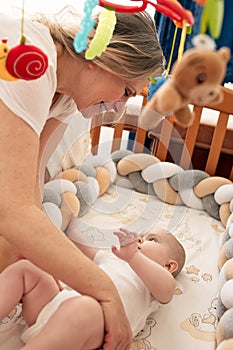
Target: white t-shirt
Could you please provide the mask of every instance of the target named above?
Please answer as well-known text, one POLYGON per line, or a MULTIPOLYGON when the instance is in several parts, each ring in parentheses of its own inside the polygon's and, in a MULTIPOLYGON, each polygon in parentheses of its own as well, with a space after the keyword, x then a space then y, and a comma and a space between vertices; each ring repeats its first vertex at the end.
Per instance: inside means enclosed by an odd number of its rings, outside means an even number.
MULTIPOLYGON (((26 43, 34 45, 39 48, 47 55, 49 63, 47 70, 39 79, 27 81, 26 80, 8 81, 0 79, 0 98, 11 111, 24 120, 33 128, 39 136, 47 120, 52 117, 58 119, 62 122, 68 122, 69 117, 73 115, 77 109, 73 100, 69 96, 61 95, 51 109, 50 108, 56 89, 57 79, 56 75, 57 61, 57 56, 56 49, 48 28, 42 24, 25 19, 24 28, 24 32, 27 38, 26 43)), ((21 20, 5 14, 0 14, 0 38, 8 38, 7 45, 11 49, 20 43, 21 33, 21 20)))
POLYGON ((145 327, 146 320, 151 313, 157 311, 159 304, 159 302, 155 300, 149 290, 138 276, 129 265, 128 263, 116 257, 112 252, 101 250, 99 250, 95 256, 94 260, 96 264, 106 272, 112 280, 116 287, 120 296, 126 312, 131 328, 134 337, 145 327))

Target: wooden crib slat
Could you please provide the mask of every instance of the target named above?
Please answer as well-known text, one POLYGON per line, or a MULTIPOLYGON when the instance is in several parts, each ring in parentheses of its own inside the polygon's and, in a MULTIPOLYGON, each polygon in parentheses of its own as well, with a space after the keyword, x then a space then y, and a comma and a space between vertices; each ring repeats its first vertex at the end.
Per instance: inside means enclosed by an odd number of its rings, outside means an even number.
POLYGON ((230 179, 233 183, 233 165, 231 171, 230 175, 230 179))
POLYGON ((195 119, 193 125, 192 125, 188 128, 186 133, 185 140, 180 160, 180 166, 185 170, 190 168, 191 160, 193 153, 197 137, 200 124, 201 115, 203 110, 203 108, 199 106, 194 106, 195 119))
MULTIPOLYGON (((136 130, 135 142, 134 147, 134 152, 137 153, 142 153, 144 149, 144 144, 146 139, 147 133, 147 131, 139 127, 137 127, 136 130)), ((143 96, 142 107, 145 106, 148 101, 147 102, 148 88, 146 87, 141 91, 140 95, 143 96)))
POLYGON ((93 155, 97 155, 98 151, 98 147, 100 136, 101 128, 102 116, 100 115, 93 118, 91 124, 91 128, 90 132, 91 138, 92 148, 91 150, 93 155))
POLYGON ((136 131, 135 143, 134 148, 134 152, 137 153, 142 153, 144 148, 145 138, 146 140, 147 131, 143 129, 138 127, 136 131))
POLYGON ((124 128, 124 124, 122 123, 118 124, 114 127, 114 132, 113 136, 112 147, 111 151, 113 152, 119 149, 120 149, 122 136, 124 128))
POLYGON ((208 174, 213 175, 215 174, 221 151, 226 131, 229 117, 229 114, 225 113, 220 113, 217 124, 215 128, 212 140, 208 157, 206 164, 205 170, 208 174))
POLYGON ((162 125, 161 132, 157 147, 156 154, 153 154, 162 161, 165 161, 167 156, 168 150, 173 128, 173 123, 172 117, 168 117, 170 118, 166 118, 161 122, 163 123, 162 125))

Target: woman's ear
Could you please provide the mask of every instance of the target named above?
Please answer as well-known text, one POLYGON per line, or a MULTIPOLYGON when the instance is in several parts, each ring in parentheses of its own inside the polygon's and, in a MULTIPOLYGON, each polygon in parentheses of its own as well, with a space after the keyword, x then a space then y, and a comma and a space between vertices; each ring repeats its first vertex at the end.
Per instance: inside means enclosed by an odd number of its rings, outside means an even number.
POLYGON ((95 69, 96 65, 93 63, 89 62, 88 65, 88 69, 92 71, 95 69))
POLYGON ((165 263, 165 267, 170 273, 174 273, 178 268, 178 263, 174 260, 170 260, 166 265, 165 263))
POLYGON ((60 57, 63 55, 64 51, 64 49, 61 44, 60 44, 56 42, 55 43, 55 44, 57 52, 57 56, 60 57))

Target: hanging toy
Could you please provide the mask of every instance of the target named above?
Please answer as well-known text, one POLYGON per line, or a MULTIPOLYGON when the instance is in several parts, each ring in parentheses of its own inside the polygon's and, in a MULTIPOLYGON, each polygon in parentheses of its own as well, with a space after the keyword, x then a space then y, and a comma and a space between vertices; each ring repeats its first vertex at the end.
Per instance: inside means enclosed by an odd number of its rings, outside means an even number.
POLYGON ((195 2, 201 5, 202 6, 204 6, 207 0, 192 0, 195 2))
POLYGON ((10 49, 8 45, 7 44, 7 39, 2 39, 2 43, 0 45, 0 79, 8 81, 14 81, 18 79, 16 78, 9 73, 6 67, 6 63, 10 49))
POLYGON ((21 40, 20 44, 14 47, 9 51, 6 62, 6 66, 7 70, 10 74, 12 76, 19 79, 28 80, 34 80, 40 78, 45 72, 48 66, 48 58, 41 49, 33 45, 29 45, 25 44, 25 36, 23 36, 21 40))
MULTIPOLYGON (((186 21, 186 23, 191 27, 194 23, 194 19, 192 13, 184 8, 182 6, 177 0, 158 0, 156 5, 155 3, 154 5, 155 9, 159 12, 170 18, 174 21, 175 21, 177 26, 181 27, 183 26, 183 22, 186 21)), ((149 1, 147 2, 151 4, 152 6, 153 2, 149 1)))
POLYGON ((7 81, 15 81, 19 79, 28 80, 34 80, 40 78, 45 72, 48 66, 48 59, 45 53, 39 48, 33 45, 26 44, 26 37, 23 32, 24 32, 24 0, 23 1, 22 13, 21 26, 21 37, 20 44, 10 49, 7 43, 7 39, 2 39, 2 43, 0 45, 0 51, 3 55, 0 55, 0 65, 2 65, 2 69, 0 71, 0 78, 7 81))
POLYGON ((98 4, 104 8, 103 12, 99 16, 99 23, 96 30, 96 33, 86 53, 85 58, 90 60, 97 56, 100 56, 101 54, 106 48, 109 43, 115 27, 116 21, 115 11, 117 12, 130 13, 141 12, 145 10, 149 4, 155 7, 155 9, 175 21, 178 26, 182 27, 184 22, 189 26, 193 25, 194 21, 192 13, 184 8, 182 6, 177 0, 131 0, 132 5, 123 5, 114 1, 102 0, 86 0, 84 7, 84 11, 85 15, 81 23, 81 30, 76 34, 73 45, 76 52, 80 53, 86 49, 88 42, 88 36, 91 30, 94 26, 94 22, 91 16, 92 11, 97 4, 98 4), (139 3, 139 6, 136 4, 139 3))
POLYGON ((105 9, 100 13, 99 17, 99 21, 94 38, 92 40, 88 49, 85 54, 85 58, 88 60, 92 60, 93 59, 97 56, 99 57, 105 50, 110 41, 111 38, 116 24, 116 18, 115 11, 105 9))
POLYGON ((86 49, 88 42, 88 36, 93 27, 94 27, 95 23, 91 16, 92 12, 93 9, 97 6, 99 1, 97 0, 86 0, 85 4, 84 5, 84 17, 81 22, 81 30, 76 34, 73 45, 74 45, 75 51, 78 53, 80 53, 86 49))
MULTIPOLYGON (((152 99, 154 94, 163 86, 163 84, 168 82, 170 78, 169 77, 174 51, 177 34, 179 28, 182 28, 182 31, 179 45, 178 52, 177 62, 179 62, 182 58, 184 51, 184 47, 186 38, 186 34, 188 34, 188 28, 186 20, 185 19, 181 22, 183 23, 177 23, 174 19, 173 21, 176 27, 175 28, 171 51, 168 63, 166 69, 161 77, 156 77, 154 78, 154 82, 150 79, 149 78, 150 82, 148 92, 148 102, 152 99)), ((171 116, 171 113, 167 112, 166 116, 171 116)))
POLYGON ((180 60, 173 65, 171 73, 171 77, 152 97, 146 106, 147 108, 141 116, 140 125, 152 129, 156 126, 158 120, 154 118, 154 113, 147 113, 147 110, 151 109, 162 115, 173 114, 177 123, 185 127, 189 126, 194 122, 195 112, 189 108, 189 104, 201 106, 219 104, 223 99, 223 93, 219 87, 225 76, 228 62, 230 58, 230 49, 226 47, 222 47, 218 51, 195 47, 186 51, 180 60))
POLYGON ((224 0, 207 0, 203 10, 202 18, 201 19, 200 32, 201 34, 205 34, 208 28, 213 39, 218 39, 221 33, 222 26, 224 14, 224 0))
POLYGON ((145 0, 140 1, 141 5, 137 6, 137 4, 136 4, 138 0, 134 0, 130 2, 134 5, 123 5, 113 1, 103 0, 99 0, 99 5, 105 8, 109 8, 113 9, 118 12, 129 13, 141 12, 145 10, 148 4, 148 2, 149 1, 145 0))
POLYGON ((141 12, 147 8, 148 4, 152 5, 155 9, 173 20, 175 20, 180 23, 185 19, 190 26, 194 23, 194 19, 191 12, 182 7, 182 5, 176 0, 138 0, 131 0, 132 5, 122 5, 113 1, 103 0, 99 0, 99 5, 106 8, 110 8, 118 12, 130 13, 141 12), (141 5, 137 6, 136 2, 140 1, 141 5))

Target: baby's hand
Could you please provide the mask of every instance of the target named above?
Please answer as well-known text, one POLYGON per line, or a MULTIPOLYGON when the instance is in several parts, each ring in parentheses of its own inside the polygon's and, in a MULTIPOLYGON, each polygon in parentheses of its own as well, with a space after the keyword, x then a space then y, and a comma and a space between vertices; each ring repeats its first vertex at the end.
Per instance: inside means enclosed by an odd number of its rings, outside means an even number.
POLYGON ((113 233, 118 237, 120 245, 120 249, 117 249, 114 245, 112 248, 112 252, 119 258, 128 262, 129 262, 133 255, 137 252, 138 252, 138 234, 134 232, 132 232, 122 228, 120 228, 120 231, 117 231, 113 233))

